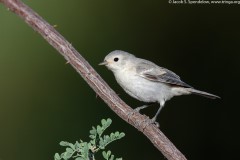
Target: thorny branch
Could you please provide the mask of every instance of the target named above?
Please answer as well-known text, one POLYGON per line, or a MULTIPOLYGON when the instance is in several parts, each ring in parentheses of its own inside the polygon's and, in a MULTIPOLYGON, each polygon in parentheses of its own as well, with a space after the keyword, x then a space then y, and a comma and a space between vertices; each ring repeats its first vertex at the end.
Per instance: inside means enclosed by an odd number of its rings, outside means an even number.
POLYGON ((185 156, 174 146, 171 142, 156 126, 152 124, 144 123, 142 122, 148 122, 149 118, 145 116, 138 113, 134 113, 133 115, 129 117, 129 113, 133 112, 132 108, 131 108, 117 96, 117 95, 106 83, 99 75, 90 65, 74 48, 66 39, 62 36, 49 24, 35 12, 20 0, 0 0, 6 7, 19 16, 32 28, 36 31, 43 36, 43 38, 59 52, 73 67, 85 80, 89 85, 105 102, 117 115, 130 124, 136 128, 148 137, 148 138, 154 145, 158 150, 160 150, 165 157, 170 160, 186 160, 185 156))

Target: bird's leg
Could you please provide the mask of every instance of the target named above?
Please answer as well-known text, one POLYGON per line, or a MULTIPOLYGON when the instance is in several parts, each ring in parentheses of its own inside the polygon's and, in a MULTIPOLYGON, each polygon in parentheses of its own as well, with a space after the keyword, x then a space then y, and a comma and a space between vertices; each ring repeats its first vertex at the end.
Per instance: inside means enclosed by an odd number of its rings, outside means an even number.
POLYGON ((152 104, 147 104, 149 105, 145 105, 135 108, 136 109, 132 109, 134 110, 128 114, 128 120, 133 114, 138 113, 140 112, 140 110, 144 109, 150 106, 152 104))
MULTIPOLYGON (((133 110, 133 111, 128 114, 128 122, 130 118, 133 114, 137 113, 140 113, 140 110, 144 109, 150 106, 149 103, 148 105, 144 105, 136 108, 134 109, 133 110)), ((139 126, 142 124, 140 123, 135 124, 139 126)))
POLYGON ((155 103, 148 103, 148 104, 138 107, 134 109, 134 113, 139 112, 140 112, 140 110, 144 109, 154 104, 155 103))
POLYGON ((150 124, 151 123, 157 124, 156 125, 158 128, 160 126, 158 122, 156 122, 156 120, 158 116, 159 115, 162 108, 163 108, 164 104, 160 104, 160 106, 157 112, 154 117, 150 120, 150 124))
POLYGON ((163 107, 161 106, 160 106, 157 112, 153 118, 151 119, 153 123, 155 122, 157 118, 160 113, 160 112, 163 107))
POLYGON ((140 112, 140 110, 144 109, 150 106, 151 105, 144 105, 139 107, 138 107, 134 109, 134 112, 140 112))
POLYGON ((138 107, 134 109, 133 110, 133 111, 128 114, 128 120, 129 118, 129 117, 133 115, 135 113, 139 113, 141 109, 147 108, 149 105, 144 105, 139 107, 138 107))

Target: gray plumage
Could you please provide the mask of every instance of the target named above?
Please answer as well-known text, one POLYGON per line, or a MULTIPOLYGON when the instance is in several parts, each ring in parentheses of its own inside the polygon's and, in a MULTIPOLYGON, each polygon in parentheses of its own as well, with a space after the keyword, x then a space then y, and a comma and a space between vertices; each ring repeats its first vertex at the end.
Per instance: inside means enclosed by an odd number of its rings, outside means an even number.
POLYGON ((99 65, 104 65, 113 72, 115 77, 117 81, 120 85, 128 94, 137 99, 144 102, 156 102, 160 103, 160 107, 157 113, 152 120, 154 123, 156 119, 166 101, 171 99, 172 97, 181 95, 194 94, 214 99, 219 97, 215 95, 205 92, 197 90, 192 87, 181 80, 179 76, 173 72, 165 68, 159 66, 147 60, 135 57, 136 56, 123 51, 117 50, 110 53, 105 57, 104 62, 99 65))

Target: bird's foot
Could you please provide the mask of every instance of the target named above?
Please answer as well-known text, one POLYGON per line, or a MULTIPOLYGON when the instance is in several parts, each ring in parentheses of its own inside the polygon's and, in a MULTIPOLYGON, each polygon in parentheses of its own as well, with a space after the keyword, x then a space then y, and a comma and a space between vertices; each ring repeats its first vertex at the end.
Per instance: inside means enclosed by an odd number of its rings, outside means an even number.
POLYGON ((153 117, 153 118, 149 120, 150 125, 151 124, 155 124, 158 128, 160 128, 160 124, 156 121, 156 117, 153 117))
POLYGON ((134 112, 141 112, 139 111, 146 108, 150 105, 145 105, 138 107, 134 109, 134 112))
POLYGON ((145 120, 140 123, 140 125, 144 124, 144 126, 152 125, 152 124, 156 126, 158 128, 160 128, 160 124, 159 123, 155 121, 156 120, 152 118, 152 119, 145 120))
MULTIPOLYGON (((155 124, 159 129, 160 126, 158 122, 156 122, 157 116, 156 114, 152 119, 145 120, 141 122, 138 123, 139 126, 144 124, 146 126, 151 124, 155 124)), ((134 110, 127 115, 129 121, 130 117, 136 113, 140 113, 140 110, 147 108, 149 105, 143 105, 143 106, 135 108, 136 109, 132 109, 134 110)))
POLYGON ((140 113, 140 109, 141 110, 148 107, 148 105, 144 105, 139 107, 138 107, 134 109, 133 110, 132 112, 128 113, 128 117, 127 115, 129 121, 130 117, 136 113, 140 113))
POLYGON ((138 126, 145 126, 143 128, 147 127, 149 125, 155 125, 158 129, 160 126, 161 125, 157 122, 156 121, 154 118, 150 119, 146 117, 147 119, 148 120, 144 120, 142 121, 137 123, 138 126))

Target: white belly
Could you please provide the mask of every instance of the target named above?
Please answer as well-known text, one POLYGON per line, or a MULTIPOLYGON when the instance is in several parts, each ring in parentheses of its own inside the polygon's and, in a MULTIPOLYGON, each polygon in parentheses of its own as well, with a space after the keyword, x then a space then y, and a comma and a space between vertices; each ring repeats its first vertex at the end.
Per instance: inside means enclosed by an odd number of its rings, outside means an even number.
POLYGON ((131 96, 141 101, 146 102, 159 102, 168 100, 173 97, 173 95, 169 86, 160 82, 156 82, 150 81, 134 74, 126 74, 123 70, 121 73, 115 74, 114 74, 117 81, 124 90, 131 96))

